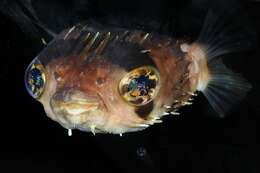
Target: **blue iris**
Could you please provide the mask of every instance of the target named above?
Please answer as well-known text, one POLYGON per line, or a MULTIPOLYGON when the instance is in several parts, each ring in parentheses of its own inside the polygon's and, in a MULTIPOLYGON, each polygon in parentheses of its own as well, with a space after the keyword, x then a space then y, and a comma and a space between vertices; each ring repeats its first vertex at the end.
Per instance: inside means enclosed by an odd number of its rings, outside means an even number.
POLYGON ((31 70, 29 74, 30 75, 29 78, 32 79, 34 87, 37 89, 39 89, 43 87, 44 82, 43 80, 41 71, 37 68, 35 68, 31 70))
POLYGON ((26 88, 30 95, 35 98, 39 97, 41 93, 44 86, 43 72, 41 70, 41 65, 38 59, 35 59, 28 67, 25 74, 25 82, 26 88))
POLYGON ((139 77, 135 78, 133 78, 130 82, 128 86, 128 91, 133 91, 137 89, 140 91, 140 95, 143 96, 147 95, 149 91, 153 86, 154 88, 154 81, 150 79, 149 80, 149 76, 141 75, 139 77))

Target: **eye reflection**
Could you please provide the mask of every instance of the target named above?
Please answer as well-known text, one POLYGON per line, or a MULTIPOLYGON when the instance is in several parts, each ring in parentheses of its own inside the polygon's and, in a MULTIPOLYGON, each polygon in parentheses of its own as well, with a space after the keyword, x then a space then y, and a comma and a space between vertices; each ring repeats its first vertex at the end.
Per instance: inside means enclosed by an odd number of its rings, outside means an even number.
POLYGON ((156 69, 152 67, 148 66, 143 66, 145 67, 140 67, 129 72, 120 82, 119 87, 119 91, 122 96, 125 100, 131 104, 138 106, 146 104, 153 100, 157 93, 159 88, 159 75, 156 69))
POLYGON ((32 61, 32 62, 28 67, 25 73, 25 82, 26 88, 30 95, 35 98, 39 98, 43 92, 46 78, 44 71, 44 67, 43 66, 37 58, 36 59, 32 61))

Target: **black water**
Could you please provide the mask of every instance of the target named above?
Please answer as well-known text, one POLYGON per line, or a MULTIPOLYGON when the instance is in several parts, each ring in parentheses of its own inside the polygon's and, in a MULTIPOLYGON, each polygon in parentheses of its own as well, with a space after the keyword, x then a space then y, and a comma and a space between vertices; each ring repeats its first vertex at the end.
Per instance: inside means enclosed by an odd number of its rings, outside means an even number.
MULTIPOLYGON (((165 117, 164 123, 153 126, 144 131, 126 134, 121 137, 116 135, 95 135, 74 130, 72 137, 68 137, 66 130, 56 123, 47 118, 41 105, 30 97, 25 89, 23 79, 24 72, 28 64, 41 50, 44 46, 39 39, 45 34, 40 32, 37 38, 34 33, 23 32, 10 17, 0 13, 0 56, 1 60, 0 73, 1 88, 0 139, 0 172, 75 172, 89 172, 94 171, 119 172, 173 172, 180 173, 184 172, 217 173, 257 173, 257 138, 256 131, 257 121, 260 111, 259 96, 259 45, 253 50, 231 55, 236 57, 228 61, 236 70, 242 73, 253 84, 253 88, 246 99, 238 106, 224 119, 220 119, 213 116, 205 98, 201 95, 196 98, 194 105, 183 109, 180 116, 165 117)), ((179 0, 171 1, 139 1, 135 0, 118 2, 98 1, 61 1, 39 1, 32 1, 46 25, 53 30, 59 30, 83 19, 92 18, 101 18, 109 16, 112 22, 139 27, 145 25, 148 30, 156 30, 160 32, 167 32, 172 31, 172 35, 186 37, 196 35, 200 28, 202 21, 199 11, 207 8, 208 4, 206 0, 183 1, 179 0), (121 16, 121 21, 117 22, 113 16, 121 16), (127 16, 129 22, 125 22, 124 16, 127 16)), ((243 1, 242 5, 259 37, 260 25, 260 2, 252 1, 243 1)))

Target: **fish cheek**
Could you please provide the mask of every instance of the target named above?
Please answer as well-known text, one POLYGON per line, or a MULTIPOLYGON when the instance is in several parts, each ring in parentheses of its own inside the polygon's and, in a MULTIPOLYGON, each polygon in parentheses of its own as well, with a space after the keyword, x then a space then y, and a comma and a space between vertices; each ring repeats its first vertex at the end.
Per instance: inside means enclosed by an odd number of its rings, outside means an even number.
POLYGON ((135 108, 135 112, 138 116, 139 117, 143 119, 146 119, 152 111, 154 107, 154 102, 152 101, 147 104, 142 106, 139 106, 135 108))
POLYGON ((52 72, 53 72, 53 68, 48 65, 47 67, 46 65, 47 78, 46 83, 45 90, 43 94, 39 99, 38 101, 41 102, 48 117, 50 117, 52 120, 57 121, 57 117, 53 111, 52 107, 51 106, 50 102, 53 96, 57 91, 58 90, 57 87, 58 84, 55 78, 55 77, 52 72))

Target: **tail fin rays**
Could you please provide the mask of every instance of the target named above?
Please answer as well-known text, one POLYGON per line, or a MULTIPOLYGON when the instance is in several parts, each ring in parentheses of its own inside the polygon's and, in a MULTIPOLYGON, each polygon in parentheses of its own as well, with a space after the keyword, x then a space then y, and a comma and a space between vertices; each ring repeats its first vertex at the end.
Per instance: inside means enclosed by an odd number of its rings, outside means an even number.
POLYGON ((247 93, 251 88, 252 87, 248 81, 243 78, 240 74, 235 73, 230 70, 222 63, 221 59, 217 59, 210 62, 209 67, 211 75, 211 78, 206 88, 202 92, 206 97, 208 100, 210 104, 218 114, 220 117, 224 117, 227 112, 229 112, 233 105, 235 105, 241 101, 246 95, 247 93))
POLYGON ((236 8, 228 10, 226 8, 218 13, 211 9, 208 13, 203 27, 198 39, 195 43, 201 48, 205 54, 206 59, 209 71, 210 79, 206 83, 206 87, 201 90, 197 88, 199 90, 205 95, 210 104, 218 114, 220 117, 224 117, 225 114, 230 110, 232 106, 236 104, 244 98, 249 90, 250 90, 251 86, 242 76, 238 74, 233 72, 224 65, 220 57, 220 56, 231 52, 235 52, 243 50, 248 50, 256 45, 256 32, 249 27, 248 21, 240 14, 236 8))

